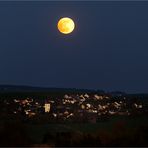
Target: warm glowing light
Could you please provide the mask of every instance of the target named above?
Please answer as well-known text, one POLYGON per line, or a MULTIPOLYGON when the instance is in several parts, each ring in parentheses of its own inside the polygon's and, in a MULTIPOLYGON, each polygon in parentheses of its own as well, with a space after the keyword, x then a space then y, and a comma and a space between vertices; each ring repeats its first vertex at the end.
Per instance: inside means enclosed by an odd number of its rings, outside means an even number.
POLYGON ((45 104, 45 112, 50 112, 50 104, 45 104))
POLYGON ((59 31, 64 34, 68 34, 72 32, 74 30, 75 26, 74 22, 71 18, 65 17, 66 18, 61 18, 59 21, 57 26, 59 31))

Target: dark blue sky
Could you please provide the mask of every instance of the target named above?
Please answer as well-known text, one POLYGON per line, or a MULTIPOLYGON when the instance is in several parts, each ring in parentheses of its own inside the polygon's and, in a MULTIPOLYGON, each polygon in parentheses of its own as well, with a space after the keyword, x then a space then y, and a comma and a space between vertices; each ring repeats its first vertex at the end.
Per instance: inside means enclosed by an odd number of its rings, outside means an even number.
POLYGON ((30 85, 34 86, 57 87, 102 89, 107 91, 118 90, 130 92, 148 92, 148 20, 148 2, 103 2, 99 1, 93 2, 49 2, 51 1, 41 2, 0 2, 0 84, 30 85), (76 27, 73 33, 68 35, 61 34, 57 29, 57 25, 58 19, 65 16, 70 17, 76 22, 76 27))

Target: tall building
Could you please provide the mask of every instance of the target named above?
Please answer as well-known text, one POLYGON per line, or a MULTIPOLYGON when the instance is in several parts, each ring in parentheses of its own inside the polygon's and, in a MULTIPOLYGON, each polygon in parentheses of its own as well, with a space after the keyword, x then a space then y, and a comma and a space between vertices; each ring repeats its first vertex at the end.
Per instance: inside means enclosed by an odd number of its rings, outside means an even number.
POLYGON ((50 107, 51 107, 49 103, 45 103, 45 112, 50 112, 50 107))

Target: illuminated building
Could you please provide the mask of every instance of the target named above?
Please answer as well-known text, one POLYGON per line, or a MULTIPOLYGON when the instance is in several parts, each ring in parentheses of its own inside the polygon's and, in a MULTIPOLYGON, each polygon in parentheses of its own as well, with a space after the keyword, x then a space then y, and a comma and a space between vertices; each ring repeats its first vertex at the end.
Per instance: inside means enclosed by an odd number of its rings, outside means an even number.
POLYGON ((45 105, 45 112, 50 112, 50 105, 51 104, 47 103, 45 105))

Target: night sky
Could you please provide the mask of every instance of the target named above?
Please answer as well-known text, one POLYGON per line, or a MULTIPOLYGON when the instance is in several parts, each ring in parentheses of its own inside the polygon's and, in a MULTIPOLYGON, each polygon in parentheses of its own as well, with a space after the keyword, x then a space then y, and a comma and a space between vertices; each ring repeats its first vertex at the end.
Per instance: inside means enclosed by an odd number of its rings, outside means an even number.
POLYGON ((24 85, 65 88, 76 88, 99 89, 107 91, 125 91, 131 93, 148 92, 148 2, 103 2, 99 1, 89 2, 81 2, 77 1, 73 2, 50 2, 52 1, 38 2, 1 2, 0 3, 0 84, 24 85), (57 28, 57 22, 62 17, 69 17, 73 19, 76 25, 75 31, 68 35, 64 35, 59 32, 57 28))

